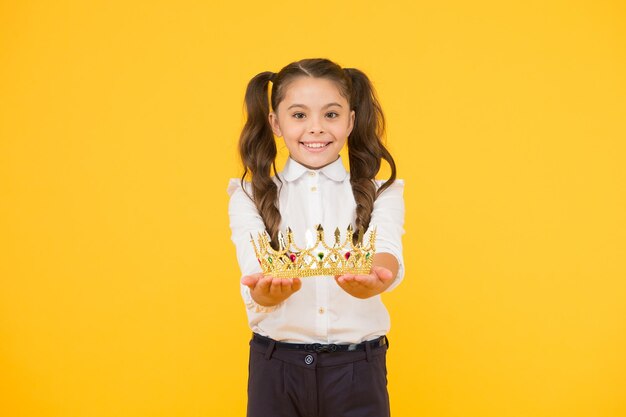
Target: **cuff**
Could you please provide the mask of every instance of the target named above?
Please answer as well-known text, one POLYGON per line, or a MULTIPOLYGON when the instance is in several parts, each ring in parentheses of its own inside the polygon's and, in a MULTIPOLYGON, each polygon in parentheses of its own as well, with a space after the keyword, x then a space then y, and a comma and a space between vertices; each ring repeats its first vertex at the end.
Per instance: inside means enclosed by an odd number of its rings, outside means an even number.
POLYGON ((404 277, 404 267, 403 262, 399 262, 399 268, 395 278, 391 285, 385 290, 385 292, 389 292, 391 291, 400 284, 404 277))
POLYGON ((405 274, 404 260, 401 254, 399 256, 395 251, 386 249, 379 252, 388 253, 394 256, 398 263, 398 271, 393 281, 389 287, 384 292, 389 292, 399 285, 403 279, 405 274))
POLYGON ((244 303, 247 309, 252 311, 256 313, 267 313, 272 312, 279 308, 282 304, 282 302, 276 305, 272 306, 264 306, 257 303, 252 297, 250 293, 250 288, 245 285, 241 284, 241 292, 244 303))

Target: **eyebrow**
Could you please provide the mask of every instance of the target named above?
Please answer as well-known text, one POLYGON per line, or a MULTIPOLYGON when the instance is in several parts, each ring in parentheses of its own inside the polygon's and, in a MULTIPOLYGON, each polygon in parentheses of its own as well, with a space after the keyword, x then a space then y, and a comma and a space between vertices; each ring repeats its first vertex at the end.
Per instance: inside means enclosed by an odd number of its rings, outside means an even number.
MULTIPOLYGON (((341 108, 342 107, 341 104, 334 102, 330 103, 329 103, 322 107, 322 109, 333 106, 337 106, 341 108)), ((293 104, 286 109, 288 110, 294 107, 301 107, 307 109, 309 108, 305 105, 301 104, 293 104)))

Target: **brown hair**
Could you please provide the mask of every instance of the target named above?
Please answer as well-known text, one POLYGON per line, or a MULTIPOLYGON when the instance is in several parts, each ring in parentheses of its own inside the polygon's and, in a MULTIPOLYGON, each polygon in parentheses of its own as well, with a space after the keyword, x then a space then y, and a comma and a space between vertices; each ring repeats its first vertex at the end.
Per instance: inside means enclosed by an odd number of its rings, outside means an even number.
POLYGON ((239 138, 239 151, 244 167, 241 184, 245 192, 244 179, 250 173, 253 195, 249 197, 254 201, 269 234, 272 246, 277 249, 277 236, 280 226, 281 217, 278 205, 278 187, 271 177, 271 171, 282 185, 280 177, 276 175, 275 161, 277 153, 275 138, 268 119, 270 110, 268 96, 268 83, 272 80, 271 101, 272 109, 276 109, 284 97, 288 86, 295 78, 303 76, 328 79, 335 82, 340 92, 348 101, 351 109, 355 109, 355 120, 353 129, 347 140, 349 156, 350 180, 356 204, 356 219, 355 230, 367 230, 370 221, 375 199, 394 182, 396 175, 395 162, 381 140, 385 134, 385 118, 369 78, 360 70, 353 68, 343 68, 328 59, 320 58, 312 58, 290 63, 277 73, 267 71, 258 74, 252 78, 248 84, 245 95, 245 105, 247 112, 247 119, 239 138), (374 180, 381 167, 381 159, 387 161, 391 169, 391 177, 377 190, 374 180))

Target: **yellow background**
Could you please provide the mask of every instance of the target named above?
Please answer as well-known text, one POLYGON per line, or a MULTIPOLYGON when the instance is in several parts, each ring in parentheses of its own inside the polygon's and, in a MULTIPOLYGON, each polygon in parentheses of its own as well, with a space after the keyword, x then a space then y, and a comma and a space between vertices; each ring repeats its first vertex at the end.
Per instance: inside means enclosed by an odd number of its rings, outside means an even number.
POLYGON ((226 184, 241 173, 235 145, 244 119, 242 104, 246 83, 256 74, 305 57, 327 57, 346 67, 359 67, 372 78, 388 120, 388 143, 406 183, 405 282, 384 297, 392 317, 389 384, 393 416, 465 417, 625 417, 626 406, 626 8, 624 1, 522 1, 332 2, 68 1, 0 1, 0 415, 9 417, 244 416, 249 331, 239 292, 239 273, 228 225, 226 184))

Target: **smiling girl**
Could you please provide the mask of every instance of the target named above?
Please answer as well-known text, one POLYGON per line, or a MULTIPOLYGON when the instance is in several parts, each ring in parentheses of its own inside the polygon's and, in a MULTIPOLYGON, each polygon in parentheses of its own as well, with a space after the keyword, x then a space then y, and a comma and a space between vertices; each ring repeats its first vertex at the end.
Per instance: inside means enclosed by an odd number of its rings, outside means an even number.
POLYGON ((404 232, 403 180, 396 179, 396 164, 382 142, 385 126, 383 113, 370 81, 363 72, 353 68, 342 68, 329 59, 302 59, 288 65, 277 73, 263 72, 252 78, 247 87, 245 101, 248 116, 238 145, 245 172, 240 179, 231 179, 228 186, 230 226, 242 275, 240 287, 251 329, 247 417, 340 416, 389 416, 386 359, 390 319, 379 294, 397 287, 404 275, 401 238, 404 232), (263 275, 249 238, 266 231, 274 247, 278 247, 278 231, 290 227, 297 242, 318 223, 326 230, 343 229, 349 224, 356 230, 376 228, 376 254, 369 274, 288 279, 263 275), (276 172, 275 160, 277 153, 275 136, 283 139, 290 155, 282 171, 276 172), (390 165, 392 175, 385 181, 375 179, 383 159, 390 165), (346 171, 339 153, 347 142, 350 171, 346 171), (267 93, 270 81, 272 85, 270 100, 267 93))

